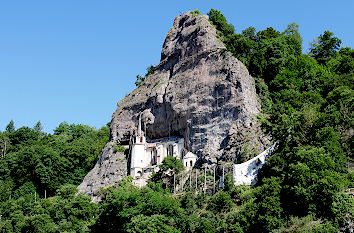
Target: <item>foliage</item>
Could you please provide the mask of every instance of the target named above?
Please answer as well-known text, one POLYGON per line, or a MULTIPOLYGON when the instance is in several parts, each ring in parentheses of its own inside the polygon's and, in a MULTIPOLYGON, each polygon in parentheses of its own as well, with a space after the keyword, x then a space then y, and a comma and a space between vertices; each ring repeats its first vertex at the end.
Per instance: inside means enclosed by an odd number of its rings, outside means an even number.
POLYGON ((0 140, 9 139, 8 152, 0 160, 0 213, 1 217, 0 224, 0 232, 57 232, 62 231, 87 232, 97 209, 97 204, 92 204, 90 198, 81 194, 76 196, 76 187, 95 163, 99 153, 108 141, 109 135, 109 127, 104 127, 98 130, 84 125, 70 125, 65 122, 61 123, 58 128, 54 130, 54 135, 41 133, 41 125, 39 120, 34 128, 22 127, 13 131, 7 131, 0 134, 0 140))
POLYGON ((166 156, 168 157, 165 157, 160 166, 160 168, 162 171, 166 171, 169 170, 169 169, 173 171, 177 174, 184 170, 184 168, 183 164, 181 160, 176 158, 177 157, 170 156, 166 156))
POLYGON ((140 87, 143 82, 144 82, 146 78, 141 76, 138 74, 136 77, 135 85, 138 87, 140 87))
POLYGON ((209 18, 209 19, 216 28, 219 31, 224 35, 226 36, 231 35, 234 33, 234 29, 235 30, 233 25, 229 24, 228 23, 225 17, 221 13, 220 11, 213 9, 212 8, 208 14, 209 18))
POLYGON ((324 34, 322 34, 312 43, 310 51, 310 55, 315 58, 318 62, 320 64, 324 65, 331 57, 335 56, 335 55, 339 48, 341 43, 340 39, 336 37, 333 37, 333 33, 329 31, 325 31, 324 34))
POLYGON ((48 196, 52 195, 59 186, 66 183, 79 184, 88 171, 92 168, 97 158, 99 153, 107 142, 109 135, 109 131, 108 127, 104 127, 99 130, 83 125, 69 125, 65 122, 60 124, 56 130, 54 135, 41 135, 41 132, 26 127, 22 127, 10 133, 7 132, 0 137, 9 139, 10 143, 7 150, 7 154, 0 160, 0 181, 5 185, 7 180, 14 180, 14 185, 10 190, 9 188, 7 197, 14 194, 22 185, 29 182, 33 184, 42 197, 45 190, 48 196))
POLYGON ((82 194, 75 195, 76 190, 75 186, 71 188, 71 192, 68 192, 69 187, 65 188, 65 196, 61 190, 60 195, 45 199, 41 199, 36 202, 32 199, 32 202, 26 205, 27 200, 20 198, 16 200, 9 200, 2 204, 5 208, 2 209, 2 218, 7 220, 0 220, 0 231, 3 232, 81 232, 88 232, 88 226, 92 224, 93 217, 96 215, 98 205, 91 202, 90 198, 82 194))
POLYGON ((116 144, 115 143, 113 147, 114 149, 114 153, 119 152, 123 153, 127 150, 124 146, 116 144))
POLYGON ((196 10, 190 12, 193 17, 199 15, 200 15, 200 11, 196 9, 196 10))
POLYGON ((11 132, 15 131, 14 121, 12 119, 6 127, 6 132, 9 133, 13 133, 11 132))
POLYGON ((136 80, 135 85, 138 87, 140 87, 144 81, 145 81, 148 76, 154 73, 156 69, 155 68, 153 65, 149 65, 151 66, 148 66, 146 70, 147 70, 147 73, 143 76, 145 77, 140 76, 139 74, 136 76, 136 80))
POLYGON ((147 187, 140 189, 134 186, 130 183, 126 183, 121 185, 110 193, 102 203, 102 209, 99 217, 96 223, 92 228, 92 232, 112 232, 123 231, 134 232, 145 227, 160 229, 165 231, 168 229, 173 229, 177 224, 170 220, 178 217, 183 211, 180 206, 179 202, 171 198, 170 195, 156 192, 147 187), (137 225, 132 223, 136 223, 140 219, 142 222, 137 225), (164 222, 169 224, 172 226, 164 226, 164 222), (150 218, 152 222, 147 222, 150 218))
POLYGON ((233 203, 229 194, 223 191, 219 191, 219 192, 212 196, 208 203, 207 209, 212 211, 216 213, 224 213, 230 211, 231 208, 233 203))
POLYGON ((37 132, 42 132, 43 127, 40 121, 39 121, 34 125, 33 129, 37 132))
MULTIPOLYGON (((267 232, 278 229, 286 229, 286 219, 290 216, 297 216, 297 219, 316 223, 313 228, 320 232, 326 229, 330 232, 337 231, 345 216, 349 212, 352 205, 347 195, 343 193, 349 182, 348 178, 347 161, 352 155, 353 102, 354 96, 353 88, 354 54, 352 48, 340 48, 341 40, 333 36, 333 32, 325 31, 312 45, 309 56, 301 53, 302 41, 298 25, 294 23, 290 24, 282 33, 270 27, 265 30, 257 32, 253 27, 246 28, 241 34, 228 32, 224 30, 227 21, 220 12, 213 10, 209 12, 211 19, 227 49, 247 66, 250 72, 256 79, 257 92, 262 100, 263 115, 259 117, 265 131, 272 135, 274 139, 281 141, 277 152, 269 160, 260 172, 258 186, 254 191, 254 202, 244 207, 246 211, 245 218, 252 222, 252 226, 240 221, 241 226, 248 231, 258 231, 267 232), (314 216, 308 221, 305 216, 314 216)), ((291 223, 292 228, 297 224, 291 223)))

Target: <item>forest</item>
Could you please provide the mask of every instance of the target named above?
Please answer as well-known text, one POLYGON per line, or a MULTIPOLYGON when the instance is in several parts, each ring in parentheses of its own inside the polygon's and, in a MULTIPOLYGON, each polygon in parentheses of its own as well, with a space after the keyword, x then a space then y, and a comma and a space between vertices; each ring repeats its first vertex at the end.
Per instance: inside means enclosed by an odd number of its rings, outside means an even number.
MULTIPOLYGON (((256 81, 256 89, 262 103, 262 115, 258 116, 264 131, 280 142, 278 148, 261 170, 256 185, 233 187, 231 179, 215 195, 209 195, 188 191, 175 195, 157 179, 151 179, 147 186, 140 188, 132 185, 130 175, 117 185, 101 190, 102 202, 92 203, 90 197, 77 193, 76 188, 95 164, 103 147, 109 140, 109 126, 97 129, 84 125, 60 123, 53 134, 43 133, 40 121, 33 127, 15 128, 15 122, 11 121, 0 135, 0 232, 339 232, 350 232, 354 219, 354 198, 346 191, 354 186, 353 148, 354 66, 354 49, 341 46, 342 41, 329 31, 325 31, 314 40, 308 53, 303 53, 302 40, 297 23, 290 23, 282 32, 271 27, 258 31, 252 26, 238 33, 220 11, 211 9, 207 16, 228 50, 245 65, 256 81)), ((177 161, 165 161, 163 169, 174 167, 182 168, 177 161)))

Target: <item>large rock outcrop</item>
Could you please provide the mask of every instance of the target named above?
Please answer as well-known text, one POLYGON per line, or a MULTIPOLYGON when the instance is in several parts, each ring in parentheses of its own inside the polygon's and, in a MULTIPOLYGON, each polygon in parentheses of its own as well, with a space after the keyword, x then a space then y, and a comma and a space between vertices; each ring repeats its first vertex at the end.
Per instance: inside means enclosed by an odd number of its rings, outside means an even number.
POLYGON ((111 126, 112 140, 123 143, 129 140, 130 136, 136 128, 138 115, 143 112, 143 119, 146 126, 147 136, 152 139, 166 137, 172 135, 184 137, 189 150, 205 159, 215 162, 217 159, 236 160, 243 151, 244 144, 249 150, 262 151, 265 147, 263 138, 256 120, 256 115, 260 113, 260 105, 255 90, 254 79, 250 76, 246 67, 228 52, 223 44, 217 36, 215 28, 210 24, 206 15, 191 16, 190 12, 176 17, 173 27, 166 37, 161 55, 161 60, 154 73, 148 76, 141 86, 119 102, 117 110, 113 115, 111 126), (229 149, 232 153, 226 153, 225 148, 229 149))
POLYGON ((252 152, 256 153, 264 150, 269 144, 260 130, 255 116, 260 113, 260 104, 256 93, 254 80, 244 65, 229 53, 217 35, 216 30, 210 23, 207 16, 186 13, 177 17, 172 28, 167 34, 162 50, 160 63, 155 67, 154 73, 149 75, 139 88, 137 88, 117 104, 117 109, 113 115, 111 125, 111 142, 107 145, 103 154, 112 155, 112 143, 127 143, 137 126, 139 114, 142 113, 143 123, 148 138, 153 139, 171 136, 181 136, 185 138, 186 146, 189 150, 198 155, 204 162, 215 163, 219 160, 236 161, 243 155, 252 152))

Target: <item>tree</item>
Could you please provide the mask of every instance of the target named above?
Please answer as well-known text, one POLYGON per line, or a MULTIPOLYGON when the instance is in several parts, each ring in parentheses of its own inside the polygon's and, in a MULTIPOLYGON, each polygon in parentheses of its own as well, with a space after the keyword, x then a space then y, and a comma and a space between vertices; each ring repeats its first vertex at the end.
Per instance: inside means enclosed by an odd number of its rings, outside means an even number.
POLYGON ((354 72, 354 50, 349 47, 342 47, 336 56, 335 56, 328 61, 326 65, 333 71, 337 73, 338 74, 349 74, 354 72))
POLYGON ((11 133, 15 131, 14 121, 12 119, 6 127, 6 132, 11 133))
POLYGON ((287 36, 293 37, 301 46, 302 44, 302 38, 299 32, 299 25, 295 23, 291 23, 289 24, 288 24, 286 29, 284 30, 283 34, 287 36))
POLYGON ((293 56, 297 55, 296 50, 289 41, 286 37, 282 36, 276 37, 278 38, 273 38, 274 35, 271 33, 275 31, 268 28, 269 32, 265 33, 260 33, 262 34, 261 38, 264 38, 259 42, 258 49, 254 52, 254 56, 252 58, 249 69, 251 74, 254 76, 263 78, 268 84, 277 74, 285 68, 288 62, 293 56))
POLYGON ((177 157, 170 156, 166 156, 168 157, 165 157, 160 166, 160 169, 163 171, 168 171, 166 170, 170 169, 178 173, 184 170, 184 168, 183 164, 181 160, 176 158, 177 157))
POLYGON ((327 63, 327 61, 333 57, 336 53, 340 47, 342 41, 338 38, 333 36, 333 33, 327 30, 326 31, 313 41, 311 45, 310 52, 310 56, 315 58, 316 59, 318 63, 323 65, 327 63))
POLYGON ((235 30, 233 25, 232 24, 228 24, 226 18, 220 11, 212 9, 206 14, 209 16, 209 20, 216 26, 216 29, 223 33, 224 36, 233 35, 235 30))
POLYGON ((34 126, 34 128, 33 128, 36 132, 41 133, 43 128, 41 123, 39 120, 34 126))
POLYGON ((55 135, 59 135, 65 133, 69 133, 70 131, 70 126, 67 122, 63 121, 65 122, 60 123, 58 127, 55 130, 54 128, 54 133, 55 135))
POLYGON ((230 211, 231 208, 233 203, 231 198, 229 194, 228 193, 221 190, 213 196, 210 199, 207 206, 207 210, 210 210, 214 212, 215 213, 220 213, 225 212, 223 213, 230 211))
POLYGON ((260 31, 257 33, 257 36, 260 41, 263 40, 268 40, 277 38, 280 34, 280 32, 271 27, 268 27, 266 30, 260 31))
POLYGON ((34 130, 28 127, 23 126, 9 135, 10 140, 13 145, 18 144, 25 144, 32 140, 37 140, 39 135, 38 134, 38 133, 34 131, 34 130))
POLYGON ((257 36, 256 29, 253 27, 250 27, 246 28, 246 29, 242 31, 242 34, 249 39, 254 40, 252 41, 257 42, 258 38, 257 40, 257 36))
POLYGON ((0 137, 0 145, 1 151, 0 158, 3 158, 6 154, 9 147, 11 145, 10 140, 8 137, 4 136, 0 137))

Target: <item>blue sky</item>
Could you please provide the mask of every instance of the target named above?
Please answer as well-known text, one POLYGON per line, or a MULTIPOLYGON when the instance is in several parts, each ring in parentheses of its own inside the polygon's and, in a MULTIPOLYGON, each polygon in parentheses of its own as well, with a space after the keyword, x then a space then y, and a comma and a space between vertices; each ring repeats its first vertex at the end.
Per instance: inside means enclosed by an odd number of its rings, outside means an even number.
POLYGON ((271 26, 282 32, 288 23, 295 22, 300 25, 300 32, 303 38, 304 52, 307 52, 311 41, 326 30, 330 30, 343 41, 343 46, 354 47, 353 12, 354 0, 321 1, 313 0, 287 1, 283 0, 235 1, 183 1, 122 1, 104 0, 100 1, 80 0, 42 1, 19 1, 0 1, 0 131, 4 130, 9 121, 13 119, 17 128, 25 125, 31 127, 40 119, 45 131, 50 133, 62 122, 87 124, 99 128, 109 122, 119 100, 135 88, 134 83, 136 74, 145 74, 146 67, 159 62, 161 50, 166 33, 172 27, 174 17, 189 10, 199 9, 204 15, 212 8, 220 10, 239 32, 252 25, 259 31, 271 26))

